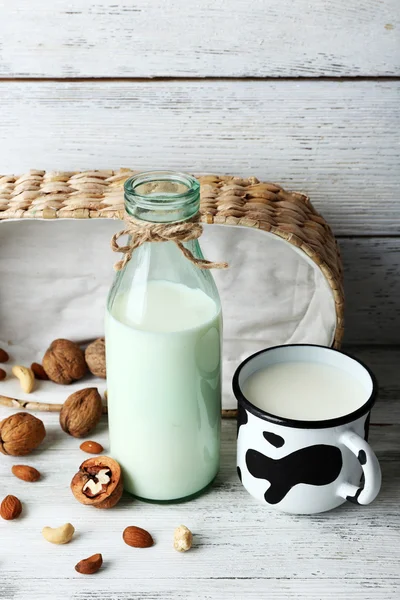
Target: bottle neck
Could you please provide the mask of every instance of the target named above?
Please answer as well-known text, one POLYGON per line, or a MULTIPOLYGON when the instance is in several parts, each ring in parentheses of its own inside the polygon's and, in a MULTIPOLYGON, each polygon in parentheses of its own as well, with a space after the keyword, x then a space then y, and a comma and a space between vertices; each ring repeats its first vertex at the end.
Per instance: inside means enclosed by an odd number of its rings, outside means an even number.
MULTIPOLYGON (((142 251, 142 259, 146 253, 148 256, 150 261, 162 266, 162 271, 167 271, 169 267, 168 265, 174 264, 177 268, 180 264, 180 268, 189 269, 194 268, 199 271, 202 271, 198 267, 194 267, 190 261, 183 255, 181 251, 173 241, 167 241, 162 243, 155 243, 149 242, 142 245, 143 250, 138 249, 134 252, 142 251)), ((195 258, 200 259, 205 259, 198 239, 183 242, 183 246, 188 249, 195 258)))
POLYGON ((167 171, 141 173, 127 180, 124 185, 125 199, 125 208, 127 213, 137 219, 157 223, 170 223, 181 222, 193 218, 198 212, 200 204, 200 185, 196 179, 186 174, 167 171))

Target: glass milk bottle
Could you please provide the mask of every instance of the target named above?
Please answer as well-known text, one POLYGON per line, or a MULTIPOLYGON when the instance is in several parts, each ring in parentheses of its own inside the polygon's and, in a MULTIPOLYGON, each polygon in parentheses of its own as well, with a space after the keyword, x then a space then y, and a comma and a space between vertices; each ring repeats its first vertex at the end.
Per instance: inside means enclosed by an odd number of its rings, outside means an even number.
MULTIPOLYGON (((171 501, 191 497, 207 487, 217 474, 219 466, 221 398, 221 343, 222 325, 220 299, 210 270, 203 269, 189 260, 174 241, 144 242, 134 250, 130 259, 117 274, 109 295, 106 316, 107 383, 110 444, 111 455, 120 463, 124 474, 125 489, 139 498, 155 501, 171 501)), ((189 175, 170 172, 148 172, 133 177, 125 183, 125 214, 139 220, 139 224, 158 223, 166 224, 179 223, 193 218, 199 210, 199 182, 189 175)), ((203 259, 198 240, 194 239, 182 244, 197 259, 203 259)))

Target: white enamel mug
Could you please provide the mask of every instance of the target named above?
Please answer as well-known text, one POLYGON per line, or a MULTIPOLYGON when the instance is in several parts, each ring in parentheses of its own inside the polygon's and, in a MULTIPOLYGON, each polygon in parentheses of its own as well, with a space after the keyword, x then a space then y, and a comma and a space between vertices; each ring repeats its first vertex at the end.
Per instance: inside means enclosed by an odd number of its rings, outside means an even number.
MULTIPOLYGON (((321 346, 302 344, 273 347, 256 353, 240 364, 233 378, 233 390, 238 403, 237 471, 243 485, 252 496, 271 507, 286 512, 296 514, 313 514, 331 510, 348 500, 360 505, 370 504, 376 497, 381 487, 381 471, 377 458, 367 442, 370 412, 377 394, 377 384, 375 378, 368 368, 359 361, 342 352, 321 346), (297 362, 315 362, 333 366, 345 371, 360 382, 366 390, 364 403, 356 410, 348 414, 325 420, 302 421, 270 414, 253 405, 243 394, 243 383, 255 372, 274 363, 297 362)), ((320 396, 323 403, 323 388, 320 396)))

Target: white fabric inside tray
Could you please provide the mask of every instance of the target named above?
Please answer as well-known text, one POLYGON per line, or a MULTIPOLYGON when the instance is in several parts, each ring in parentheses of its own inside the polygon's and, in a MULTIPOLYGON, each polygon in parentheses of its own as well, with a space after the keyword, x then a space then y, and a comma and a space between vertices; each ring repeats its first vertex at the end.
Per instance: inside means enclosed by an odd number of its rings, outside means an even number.
MULTIPOLYGON (((5 369, 10 373, 12 364, 30 365, 33 361, 41 362, 45 350, 52 340, 61 337, 84 343, 103 335, 103 319, 106 297, 114 275, 113 264, 120 258, 110 250, 110 237, 121 228, 121 222, 110 220, 80 220, 67 219, 54 221, 34 220, 0 221, 0 346, 8 350, 11 358, 5 369)), ((231 378, 241 360, 260 349, 278 344, 306 342, 331 346, 334 336, 336 319, 334 301, 330 288, 321 271, 301 252, 276 236, 251 228, 207 225, 200 241, 204 255, 211 260, 228 260, 230 267, 228 271, 213 271, 221 296, 224 320, 223 408, 234 408, 236 404, 231 389, 231 378)), ((49 402, 63 402, 70 393, 88 385, 98 386, 102 393, 106 387, 105 381, 89 377, 69 386, 58 386, 49 382, 38 382, 36 391, 28 396, 22 393, 17 380, 11 377, 0 384, 0 395, 49 402)))

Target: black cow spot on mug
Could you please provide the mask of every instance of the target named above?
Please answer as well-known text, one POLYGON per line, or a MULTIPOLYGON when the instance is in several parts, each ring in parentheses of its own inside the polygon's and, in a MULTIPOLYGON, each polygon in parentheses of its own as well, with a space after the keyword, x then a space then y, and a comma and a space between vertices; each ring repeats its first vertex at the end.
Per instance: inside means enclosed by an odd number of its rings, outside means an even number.
POLYGON ((263 437, 272 445, 277 448, 279 448, 283 446, 285 442, 284 438, 277 434, 271 432, 265 431, 263 433, 263 437))
POLYGON ((237 466, 237 473, 240 481, 242 482, 242 479, 241 470, 239 466, 237 466))
POLYGON ((360 450, 358 454, 358 459, 361 465, 365 465, 367 461, 367 458, 366 453, 364 450, 360 450))
MULTIPOLYGON (((359 504, 358 499, 360 495, 364 488, 365 483, 365 479, 364 472, 363 472, 361 477, 360 484, 354 496, 347 496, 346 499, 351 502, 357 504, 359 504)), ((361 465, 365 465, 367 461, 367 456, 365 451, 364 450, 360 450, 357 457, 360 464, 361 465)))
POLYGON ((368 413, 368 414, 364 423, 364 438, 367 442, 368 440, 369 433, 370 417, 371 413, 368 413))
POLYGON ((279 503, 293 487, 301 483, 318 486, 330 484, 337 479, 342 467, 342 454, 338 447, 320 444, 303 448, 279 459, 273 459, 253 449, 249 449, 246 454, 246 464, 251 476, 270 482, 270 486, 264 496, 267 503, 273 505, 279 503))
POLYGON ((248 420, 248 416, 246 410, 239 403, 238 407, 237 424, 237 433, 238 435, 239 431, 240 426, 247 424, 248 420))
POLYGON ((347 495, 346 500, 351 502, 355 504, 359 504, 358 499, 360 495, 363 490, 363 485, 361 485, 358 489, 354 496, 348 496, 347 495))

